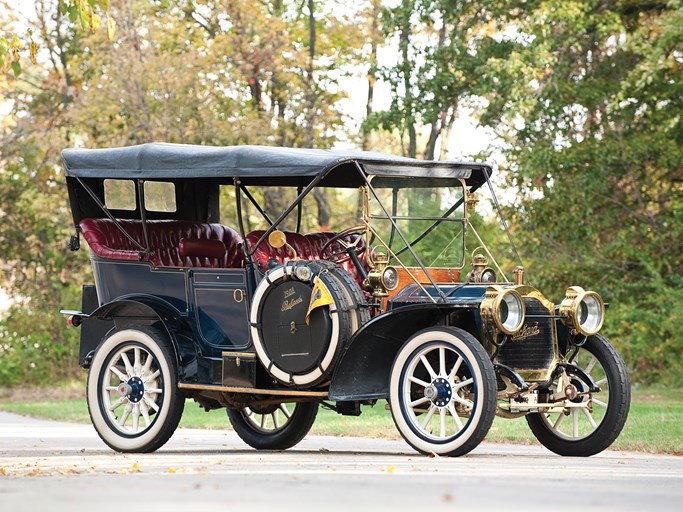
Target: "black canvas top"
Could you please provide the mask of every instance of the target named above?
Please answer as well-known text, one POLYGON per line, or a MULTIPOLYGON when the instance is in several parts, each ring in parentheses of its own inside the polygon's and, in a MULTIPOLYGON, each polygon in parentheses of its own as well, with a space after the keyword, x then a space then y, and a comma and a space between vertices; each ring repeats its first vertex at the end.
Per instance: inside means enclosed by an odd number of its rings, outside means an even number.
POLYGON ((485 181, 484 171, 490 175, 491 169, 488 165, 480 163, 425 161, 372 152, 326 150, 259 146, 205 146, 159 143, 149 143, 130 147, 103 149, 64 149, 62 155, 66 176, 85 178, 136 178, 153 179, 198 178, 294 178, 313 177, 339 167, 338 171, 355 173, 357 162, 367 175, 387 175, 462 178, 472 185, 479 185, 485 181))

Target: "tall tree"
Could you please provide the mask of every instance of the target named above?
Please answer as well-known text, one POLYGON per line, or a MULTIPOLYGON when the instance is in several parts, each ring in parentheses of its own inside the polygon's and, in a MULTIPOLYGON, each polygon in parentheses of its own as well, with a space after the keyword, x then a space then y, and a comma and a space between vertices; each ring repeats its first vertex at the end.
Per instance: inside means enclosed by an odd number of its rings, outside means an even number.
POLYGON ((522 194, 512 213, 519 219, 518 238, 528 241, 523 249, 532 262, 534 281, 560 298, 568 284, 586 283, 596 287, 612 305, 608 314, 607 330, 626 354, 639 379, 648 381, 683 372, 683 320, 670 306, 683 302, 683 259, 683 165, 683 131, 681 127, 683 92, 681 45, 683 41, 683 13, 680 1, 661 2, 580 0, 517 4, 505 16, 515 31, 509 31, 508 44, 514 46, 512 53, 489 70, 495 85, 488 94, 489 106, 482 119, 492 125, 508 143, 509 182, 522 194))

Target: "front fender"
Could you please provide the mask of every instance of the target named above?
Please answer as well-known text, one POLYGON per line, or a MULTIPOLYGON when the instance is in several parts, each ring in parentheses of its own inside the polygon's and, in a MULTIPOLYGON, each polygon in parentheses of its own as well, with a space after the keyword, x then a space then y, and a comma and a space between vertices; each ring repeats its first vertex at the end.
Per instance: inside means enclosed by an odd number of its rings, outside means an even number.
POLYGON ((403 344, 415 333, 425 328, 436 325, 455 325, 471 332, 479 338, 474 320, 473 310, 468 307, 450 304, 418 304, 399 308, 377 317, 366 324, 354 335, 344 353, 333 375, 329 391, 330 400, 338 401, 374 399, 387 397, 391 367, 397 353, 403 344))

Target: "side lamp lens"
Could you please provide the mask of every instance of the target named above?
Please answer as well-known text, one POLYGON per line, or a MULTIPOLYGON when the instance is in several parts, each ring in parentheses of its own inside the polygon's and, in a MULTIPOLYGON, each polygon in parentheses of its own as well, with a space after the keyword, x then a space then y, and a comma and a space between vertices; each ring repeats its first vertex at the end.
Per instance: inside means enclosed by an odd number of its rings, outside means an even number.
POLYGON ((393 267, 387 267, 383 272, 381 278, 384 288, 388 291, 394 290, 399 284, 399 279, 397 270, 393 267))

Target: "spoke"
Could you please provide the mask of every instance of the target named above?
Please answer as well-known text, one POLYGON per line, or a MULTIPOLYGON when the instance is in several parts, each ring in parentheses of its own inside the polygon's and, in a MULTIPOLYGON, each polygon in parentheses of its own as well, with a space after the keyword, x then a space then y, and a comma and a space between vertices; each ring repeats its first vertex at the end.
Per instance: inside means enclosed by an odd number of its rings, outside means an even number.
POLYGON ((159 410, 159 407, 154 401, 150 399, 146 396, 143 396, 143 399, 147 405, 151 408, 156 412, 160 411, 159 410))
POLYGON ((118 421, 118 424, 122 427, 130 414, 133 408, 133 404, 129 402, 126 406, 121 417, 118 421))
POLYGON ((118 386, 106 386, 105 389, 105 391, 118 391, 118 386))
POLYGON ((420 359, 430 375, 433 380, 437 378, 437 375, 428 361, 424 355, 420 355, 420 359))
POLYGON ((124 403, 127 399, 127 397, 120 397, 118 400, 111 404, 110 405, 108 408, 110 411, 113 411, 124 403))
POLYGON ((433 405, 431 405, 429 411, 428 411, 424 420, 420 427, 424 430, 425 430, 427 425, 431 419, 435 412, 437 408, 433 405))
POLYGON ((154 359, 150 353, 148 353, 147 356, 145 363, 143 367, 142 373, 144 374, 148 374, 154 359))
POLYGON ((265 428, 267 416, 265 415, 261 415, 260 427, 263 429, 265 428))
POLYGON ((595 421, 590 413, 587 409, 582 409, 582 410, 588 421, 593 428, 595 430, 597 427, 597 425, 595 421))
POLYGON ((141 414, 145 423, 145 428, 149 427, 150 423, 149 411, 149 407, 144 400, 139 403, 141 414))
POLYGON ((579 427, 578 418, 579 420, 578 414, 578 410, 574 409, 571 414, 572 414, 572 427, 573 437, 579 437, 579 427))
POLYGON ((604 378, 596 382, 596 385, 600 386, 600 387, 607 383, 607 378, 604 378))
POLYGON ((134 350, 134 370, 136 373, 138 376, 142 366, 141 363, 141 350, 139 347, 135 347, 134 350))
POLYGON ((461 420, 458 415, 454 405, 451 401, 448 405, 448 409, 450 412, 457 426, 459 431, 463 429, 463 424, 461 420))
POLYGON ((139 423, 140 412, 138 404, 134 404, 132 412, 133 422, 132 428, 133 432, 137 432, 138 431, 139 423))
POLYGON ((463 361, 463 357, 459 356, 449 374, 448 379, 448 380, 452 382, 459 368, 463 361))
POLYGON ((129 377, 133 377, 134 375, 134 371, 129 359, 126 353, 125 352, 121 354, 121 358, 124 364, 127 373, 129 377))
POLYGON ((161 388, 146 388, 145 391, 146 393, 159 394, 163 391, 162 390, 161 388))
POLYGON ((443 438, 445 437, 446 425, 445 421, 446 413, 446 409, 442 407, 439 412, 440 414, 440 433, 439 437, 443 438))
POLYGON ((591 372, 595 365, 597 361, 597 358, 593 355, 589 363, 584 370, 586 373, 590 375, 591 372))
POLYGON ((128 381, 129 377, 122 373, 119 369, 114 366, 110 366, 109 370, 113 373, 123 382, 124 382, 128 381))
POLYGON ((277 429, 280 427, 278 411, 279 410, 275 410, 271 415, 272 419, 275 429, 277 429))
POLYGON ((430 386, 430 384, 417 378, 413 376, 409 376, 408 379, 409 381, 419 385, 425 388, 430 386))
POLYGON ((607 408, 608 404, 607 403, 595 398, 592 399, 593 404, 600 406, 604 408, 607 408))
POLYGON ((456 391, 474 382, 474 380, 475 379, 471 378, 456 384, 452 386, 452 391, 456 391))
POLYGON ((445 353, 445 348, 440 346, 439 351, 439 375, 442 376, 446 376, 447 372, 446 370, 445 353))
POLYGON ((288 420, 291 418, 291 414, 290 413, 286 407, 284 403, 282 404, 280 404, 280 409, 288 420))
POLYGON ((423 397, 409 403, 409 407, 413 408, 424 403, 429 401, 429 398, 425 397, 423 397))
POLYGON ((557 419, 553 425, 553 430, 560 432, 559 428, 560 426, 563 422, 566 417, 565 413, 560 413, 557 419))
POLYGON ((469 408, 473 408, 473 402, 472 402, 461 397, 457 395, 452 395, 452 400, 464 405, 469 408))
POLYGON ((156 379, 160 375, 160 371, 158 370, 152 374, 144 379, 143 383, 145 383, 145 384, 152 380, 156 379))

